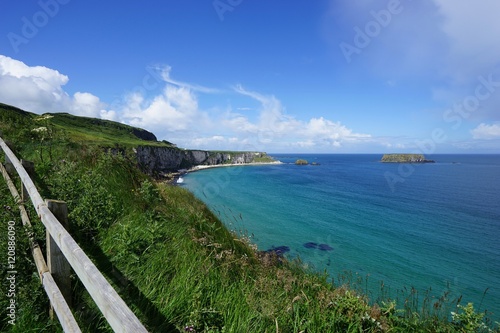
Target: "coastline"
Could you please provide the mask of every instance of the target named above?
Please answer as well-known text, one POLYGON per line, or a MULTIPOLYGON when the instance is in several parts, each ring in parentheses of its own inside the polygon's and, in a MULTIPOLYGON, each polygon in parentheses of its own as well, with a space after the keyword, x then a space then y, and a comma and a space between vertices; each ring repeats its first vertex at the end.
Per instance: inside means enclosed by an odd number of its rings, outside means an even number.
POLYGON ((274 161, 270 162, 262 162, 240 163, 223 164, 207 165, 197 165, 189 169, 181 169, 174 173, 171 173, 168 182, 174 185, 182 184, 182 181, 179 182, 183 175, 194 172, 207 169, 225 167, 249 166, 268 165, 279 165, 284 163, 280 161, 274 161))
MULTIPOLYGON (((223 164, 209 165, 198 165, 184 171, 182 174, 184 174, 201 170, 213 168, 224 167, 245 166, 267 165, 275 165, 284 164, 283 162, 279 161, 275 161, 271 162, 262 162, 240 163, 223 164)), ((181 170, 178 171, 181 172, 181 170)))

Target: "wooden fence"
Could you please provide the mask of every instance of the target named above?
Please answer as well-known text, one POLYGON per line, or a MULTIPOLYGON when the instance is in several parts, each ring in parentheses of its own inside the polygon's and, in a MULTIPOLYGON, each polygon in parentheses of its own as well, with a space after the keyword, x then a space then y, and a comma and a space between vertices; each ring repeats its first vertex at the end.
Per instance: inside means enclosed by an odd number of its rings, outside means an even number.
MULTIPOLYGON (((67 293, 68 286, 57 285, 52 276, 60 275, 60 280, 64 281, 64 275, 69 273, 63 262, 67 261, 83 284, 111 327, 116 332, 131 332, 138 333, 147 332, 145 328, 84 252, 70 235, 58 218, 54 215, 53 211, 57 212, 61 207, 60 202, 49 200, 43 200, 26 170, 1 137, 0 145, 5 154, 6 162, 17 172, 22 183, 23 190, 29 197, 40 219, 46 228, 48 236, 48 243, 50 253, 49 266, 46 265, 39 247, 32 241, 32 251, 42 283, 48 295, 54 310, 65 332, 81 332, 60 289, 67 293), (62 257, 66 260, 61 260, 57 257, 62 257), (54 259, 56 263, 51 262, 54 259)), ((8 174, 2 165, 2 173, 14 197, 18 199, 23 223, 28 229, 30 226, 29 219, 19 195, 8 174)))

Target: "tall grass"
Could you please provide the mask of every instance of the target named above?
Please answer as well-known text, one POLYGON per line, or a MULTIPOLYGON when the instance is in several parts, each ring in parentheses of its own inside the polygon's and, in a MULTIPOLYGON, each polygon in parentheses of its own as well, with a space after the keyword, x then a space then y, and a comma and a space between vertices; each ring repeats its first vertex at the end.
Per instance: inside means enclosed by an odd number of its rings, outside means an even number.
MULTIPOLYGON (((1 177, 0 186, 0 287, 0 332, 62 332, 60 326, 57 321, 51 321, 48 316, 49 302, 38 277, 37 270, 30 253, 29 241, 21 222, 17 203, 13 199, 5 183, 1 177), (15 235, 15 262, 13 267, 9 266, 8 251, 9 242, 7 228, 9 221, 14 221, 15 235), (10 284, 7 278, 14 269, 15 273, 15 296, 9 295, 10 284), (15 317, 9 317, 10 311, 8 310, 11 300, 15 300, 15 317)), ((44 235, 41 229, 35 225, 34 232, 36 238, 40 239, 44 235)))
MULTIPOLYGON (((441 305, 447 302, 445 294, 442 299, 422 298, 413 290, 400 294, 400 298, 393 300, 382 296, 374 303, 367 298, 367 279, 347 272, 332 282, 332 277, 307 270, 299 260, 289 261, 272 253, 261 253, 244 237, 240 237, 226 228, 222 223, 204 204, 183 188, 156 182, 141 173, 125 149, 114 155, 101 148, 71 143, 73 150, 68 150, 66 143, 53 146, 52 156, 39 155, 34 146, 19 146, 19 153, 24 157, 35 161, 38 174, 35 181, 45 197, 67 201, 70 213, 71 233, 151 332, 408 332, 463 332, 470 326, 477 332, 488 332, 488 328, 481 326, 483 319, 471 307, 461 307, 450 321, 449 310, 441 305)), ((31 272, 35 271, 27 256, 27 248, 23 248, 25 285, 36 291, 31 300, 25 292, 22 318, 27 318, 24 324, 16 327, 24 332, 33 326, 39 331, 58 331, 58 325, 45 317, 47 301, 31 272)), ((111 332, 109 327, 76 278, 73 282, 75 314, 84 332, 111 332)))

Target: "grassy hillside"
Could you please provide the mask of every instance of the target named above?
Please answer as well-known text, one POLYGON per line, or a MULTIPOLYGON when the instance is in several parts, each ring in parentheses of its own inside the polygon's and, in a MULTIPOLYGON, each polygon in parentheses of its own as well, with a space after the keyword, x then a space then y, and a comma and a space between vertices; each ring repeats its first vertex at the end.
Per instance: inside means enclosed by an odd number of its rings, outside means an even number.
POLYGON ((26 143, 44 141, 51 141, 52 145, 65 142, 79 142, 87 145, 114 146, 118 145, 126 147, 143 144, 163 146, 173 146, 167 141, 157 142, 156 137, 151 133, 142 129, 111 121, 92 118, 75 116, 65 113, 48 113, 41 115, 33 114, 5 104, 0 103, 0 129, 6 137, 10 137, 13 141, 26 143))
MULTIPOLYGON (((36 182, 44 197, 67 201, 70 214, 71 233, 151 332, 484 332, 483 317, 471 308, 451 308, 457 315, 450 321, 450 305, 444 300, 428 300, 427 305, 418 306, 410 293, 405 303, 400 304, 388 299, 380 299, 377 304, 370 302, 355 286, 356 281, 345 280, 335 283, 331 277, 307 271, 299 261, 290 262, 276 254, 259 252, 246 237, 242 237, 227 229, 204 204, 183 188, 157 182, 138 171, 132 155, 109 155, 103 147, 122 147, 145 141, 134 137, 132 128, 116 123, 64 115, 44 120, 54 131, 52 136, 42 138, 32 136, 38 116, 1 105, 0 128, 4 133, 2 137, 11 141, 19 157, 34 161, 37 173, 36 182)), ((4 183, 0 181, 0 214, 3 222, 13 219, 17 221, 19 266, 18 305, 20 319, 15 326, 9 326, 6 319, 7 298, 0 295, 0 331, 21 332, 59 332, 60 326, 47 318, 47 299, 34 274, 34 265, 30 259, 27 241, 23 240, 18 214, 4 183)), ((74 303, 75 315, 84 332, 107 332, 111 331, 79 282, 74 278, 74 303)), ((7 245, 5 227, 0 231, 0 253, 6 253, 7 245)), ((35 233, 40 242, 44 242, 43 228, 37 223, 35 233)), ((3 265, 0 278, 5 281, 6 270, 3 265)))

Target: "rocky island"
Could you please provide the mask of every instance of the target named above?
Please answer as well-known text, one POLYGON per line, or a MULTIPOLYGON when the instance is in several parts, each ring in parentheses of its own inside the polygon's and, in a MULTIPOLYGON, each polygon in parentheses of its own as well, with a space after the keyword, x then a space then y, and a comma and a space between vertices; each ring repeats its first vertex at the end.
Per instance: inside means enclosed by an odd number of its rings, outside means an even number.
POLYGON ((436 161, 432 160, 426 159, 424 155, 422 154, 384 154, 381 160, 381 162, 386 163, 433 163, 436 161))

